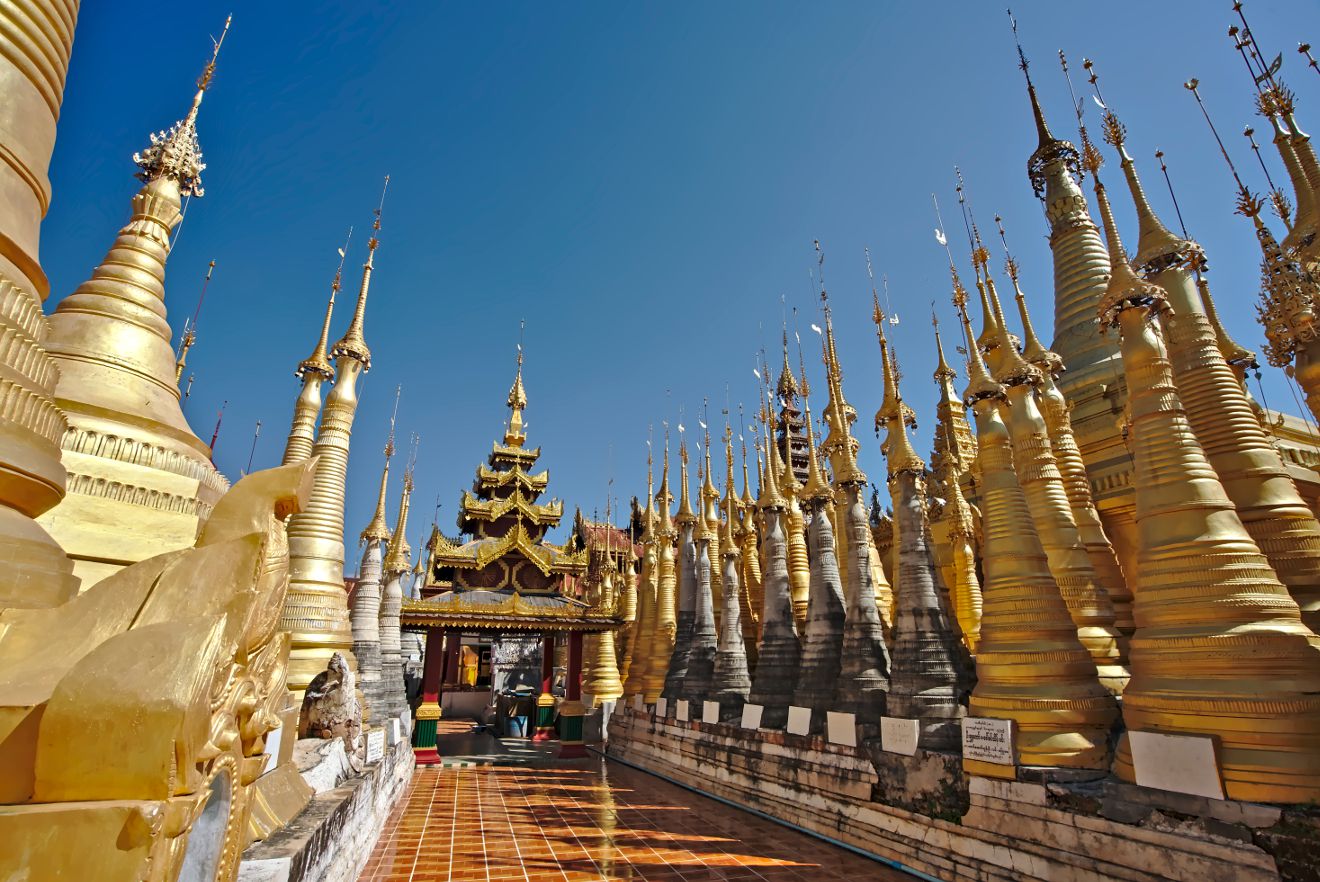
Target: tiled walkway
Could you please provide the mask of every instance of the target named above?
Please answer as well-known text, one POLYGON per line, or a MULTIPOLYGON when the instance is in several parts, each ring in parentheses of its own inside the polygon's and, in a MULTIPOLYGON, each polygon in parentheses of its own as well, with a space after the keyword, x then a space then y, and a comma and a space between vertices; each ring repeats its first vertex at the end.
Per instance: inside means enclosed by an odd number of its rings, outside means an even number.
POLYGON ((701 880, 766 880, 770 882, 897 882, 911 877, 821 841, 684 790, 638 771, 594 758, 577 764, 543 768, 501 767, 418 770, 406 799, 390 820, 360 882, 409 882, 415 880, 554 882, 594 882, 598 880, 664 880, 682 882, 701 880))

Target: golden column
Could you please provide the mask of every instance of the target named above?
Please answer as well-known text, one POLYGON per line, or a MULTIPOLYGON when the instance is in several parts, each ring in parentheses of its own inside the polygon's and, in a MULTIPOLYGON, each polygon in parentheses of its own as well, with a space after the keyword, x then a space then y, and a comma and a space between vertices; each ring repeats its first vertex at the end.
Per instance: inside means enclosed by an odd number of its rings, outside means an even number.
POLYGON ((7 160, 0 164, 0 332, 9 342, 0 361, 0 507, 0 557, 6 562, 0 577, 0 607, 55 607, 77 593, 79 582, 63 549, 34 519, 55 506, 65 496, 66 472, 61 462, 60 441, 68 426, 65 417, 53 400, 58 372, 43 346, 50 328, 40 306, 49 294, 49 282, 38 261, 39 228, 51 200, 48 173, 79 5, 78 0, 28 0, 0 7, 0 88, 7 110, 0 122, 0 150, 7 160))
MULTIPOLYGON (((760 613, 763 600, 763 583, 759 555, 759 537, 756 501, 750 490, 746 441, 740 437, 742 448, 742 492, 740 501, 741 515, 737 536, 740 552, 740 568, 742 607, 742 628, 744 645, 749 664, 754 667, 760 631, 760 613)), ((758 450, 758 482, 760 478, 759 449, 758 450)))
POLYGON ((1048 128, 1019 46, 1020 65, 1026 75, 1027 88, 1039 141, 1027 164, 1028 174, 1035 194, 1042 202, 1049 227, 1054 274, 1054 337, 1050 348, 1062 358, 1067 370, 1058 378, 1058 386, 1072 406, 1071 420, 1092 487, 1099 487, 1094 500, 1124 573, 1133 573, 1137 541, 1131 493, 1131 464, 1120 426, 1127 392, 1116 344, 1098 332, 1094 312, 1109 278, 1108 253, 1088 210, 1087 201, 1080 187, 1081 173, 1078 152, 1072 143, 1055 137, 1048 128))
MULTIPOLYGON (((952 382, 956 374, 946 361, 937 321, 933 319, 937 352, 937 368, 933 376, 939 388, 938 418, 934 445, 932 477, 944 498, 941 515, 930 525, 937 552, 948 559, 941 566, 941 574, 947 588, 960 634, 967 648, 974 653, 979 639, 982 599, 975 549, 976 528, 972 509, 963 492, 960 479, 964 473, 969 474, 975 458, 975 441, 969 436, 965 440, 959 437, 960 431, 967 428, 964 406, 953 392, 952 382)), ((955 290, 962 290, 954 271, 955 290)))
POLYGON ((648 440, 647 472, 648 476, 646 506, 641 515, 643 530, 641 539, 643 550, 640 573, 637 580, 637 611, 632 636, 624 665, 625 675, 624 693, 630 696, 642 693, 654 647, 657 577, 657 566, 655 530, 653 460, 648 440))
POLYGON ((370 351, 363 336, 366 305, 378 239, 385 190, 376 211, 354 315, 343 337, 334 346, 331 353, 335 361, 335 384, 326 401, 313 454, 320 458, 309 505, 289 521, 290 583, 279 626, 292 635, 287 685, 299 694, 322 669, 336 651, 351 659, 352 639, 343 574, 344 560, 343 532, 345 489, 351 431, 358 403, 356 387, 359 376, 371 369, 370 351))
POLYGON ((677 534, 671 517, 672 495, 669 490, 669 440, 666 426, 666 442, 662 468, 661 486, 655 498, 658 507, 657 524, 655 531, 656 553, 656 596, 650 648, 640 686, 646 704, 655 704, 664 685, 669 659, 672 653, 676 631, 676 582, 674 541, 677 534))
POLYGON ((1033 326, 1019 282, 1017 264, 1010 260, 1008 267, 1023 328, 1024 347, 1022 353, 1025 359, 1040 370, 1040 383, 1037 388, 1037 401, 1048 432, 1050 444, 1075 523, 1097 579, 1108 595, 1115 614, 1115 625, 1124 638, 1119 645, 1125 649, 1126 638, 1135 628, 1132 618, 1132 594, 1094 503, 1085 465, 1072 428, 1069 403, 1056 381, 1065 369, 1062 358, 1041 343, 1033 326))
POLYGON ((323 384, 334 379, 334 371, 327 357, 330 326, 336 297, 341 287, 342 269, 348 245, 346 240, 344 248, 340 249, 341 260, 332 283, 330 296, 326 309, 320 336, 312 354, 297 365, 294 376, 302 383, 302 390, 296 402, 290 432, 287 439, 282 464, 287 465, 310 458, 315 442, 316 423, 322 406, 321 389, 323 384))
POLYGON ((1198 243, 1174 236, 1158 218, 1148 202, 1132 160, 1125 148, 1126 130, 1111 109, 1104 113, 1104 139, 1118 150, 1139 221, 1139 238, 1135 263, 1144 278, 1165 291, 1169 311, 1162 319, 1167 353, 1186 416, 1205 455, 1253 542, 1264 552, 1273 569, 1315 626, 1320 626, 1320 523, 1301 497, 1278 452, 1261 425, 1241 385, 1226 362, 1193 274, 1204 270, 1205 257, 1198 243))
MULTIPOLYGON (((1109 765, 1108 732, 1118 713, 1115 697, 1101 685, 1093 659, 1080 642, 1077 631, 1049 568, 1014 470, 1009 434, 999 412, 1004 389, 990 378, 975 344, 969 346, 969 383, 966 394, 976 417, 983 524, 982 561, 985 575, 980 639, 975 657, 977 682, 969 701, 969 714, 1010 719, 1017 721, 1016 750, 1020 765, 1100 769, 1109 765)), ((965 770, 990 776, 1003 775, 1002 767, 964 759, 965 770)), ((957 304, 968 341, 974 340, 962 298, 957 304)))
POLYGON ((165 266, 171 247, 170 236, 182 218, 182 197, 202 195, 200 173, 205 169, 195 129, 200 106, 214 73, 223 33, 202 73, 188 114, 167 131, 151 135, 151 146, 133 157, 144 185, 132 199, 132 215, 91 277, 61 301, 50 319, 50 333, 44 344, 60 370, 54 398, 70 419, 61 442, 70 492, 62 504, 43 515, 42 522, 73 559, 84 590, 124 566, 164 552, 191 547, 210 511, 229 484, 211 463, 211 450, 191 430, 181 410, 172 335, 165 308, 165 266))
MULTIPOLYGON (((1089 147, 1086 157, 1109 243, 1114 276, 1099 309, 1102 323, 1120 328, 1123 362, 1129 379, 1132 444, 1135 458, 1137 519, 1141 537, 1135 612, 1137 630, 1131 641, 1131 679, 1122 704, 1127 730, 1213 736, 1225 791, 1229 798, 1266 802, 1301 802, 1320 798, 1320 641, 1302 622, 1298 608, 1244 528, 1194 434, 1178 395, 1159 324, 1168 306, 1164 289, 1138 278, 1127 264, 1104 187, 1098 179, 1099 153, 1089 147)), ((1136 780, 1126 733, 1120 742, 1114 770, 1125 780, 1136 780)))
POLYGON ((1023 359, 1009 335, 1005 318, 988 265, 988 254, 978 239, 974 259, 977 264, 977 286, 982 292, 982 303, 994 311, 986 317, 986 328, 995 328, 994 379, 1006 392, 1000 403, 1000 415, 1010 435, 1014 470, 1052 576, 1077 627, 1080 640, 1095 662, 1102 683, 1115 694, 1120 694, 1128 678, 1113 609, 1106 592, 1098 582, 1072 514, 1062 477, 1054 458, 1046 425, 1036 400, 1036 388, 1042 380, 1040 370, 1023 359))
MULTIPOLYGON (((584 658, 589 659, 591 674, 590 679, 583 673, 583 691, 593 697, 593 707, 600 707, 602 702, 618 700, 624 693, 617 660, 616 630, 608 629, 588 636, 590 654, 584 646, 584 658)), ((615 584, 615 563, 612 553, 606 551, 596 605, 601 612, 612 615, 619 613, 619 597, 615 584)))

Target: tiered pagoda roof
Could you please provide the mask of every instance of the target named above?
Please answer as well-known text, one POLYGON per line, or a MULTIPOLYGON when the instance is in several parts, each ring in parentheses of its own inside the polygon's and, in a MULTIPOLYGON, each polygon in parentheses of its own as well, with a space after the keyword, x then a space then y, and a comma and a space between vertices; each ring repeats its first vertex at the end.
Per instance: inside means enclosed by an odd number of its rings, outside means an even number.
MULTIPOLYGON (((462 493, 456 522, 462 537, 457 541, 436 530, 434 534, 427 603, 439 600, 444 592, 484 591, 507 596, 482 598, 483 602, 502 607, 523 609, 516 604, 507 603, 511 594, 565 594, 565 579, 570 583, 586 571, 587 551, 546 542, 546 533, 558 525, 563 515, 563 504, 560 500, 538 501, 548 486, 548 471, 532 472, 541 448, 527 448, 522 416, 527 400, 521 375, 522 356, 519 352, 517 375, 506 402, 511 410, 503 439, 493 444, 486 462, 478 467, 473 486, 462 493)), ((467 598, 466 607, 479 598, 467 598)))

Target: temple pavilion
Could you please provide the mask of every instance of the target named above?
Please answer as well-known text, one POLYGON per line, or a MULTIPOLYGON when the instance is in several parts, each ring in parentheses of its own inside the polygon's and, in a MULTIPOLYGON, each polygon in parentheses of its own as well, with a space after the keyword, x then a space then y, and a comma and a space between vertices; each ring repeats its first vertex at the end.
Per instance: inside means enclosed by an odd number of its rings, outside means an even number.
POLYGON ((473 486, 462 493, 457 517, 460 539, 451 539, 438 530, 433 532, 427 570, 414 598, 403 601, 401 626, 426 632, 421 705, 417 708, 414 741, 419 762, 436 762, 435 732, 443 707, 460 716, 492 705, 500 688, 510 686, 497 673, 501 654, 514 663, 540 652, 535 718, 537 739, 551 739, 556 713, 565 757, 581 752, 582 713, 581 688, 584 635, 617 629, 614 604, 590 603, 575 596, 590 561, 587 548, 549 543, 545 536, 563 517, 562 501, 539 502, 548 485, 548 471, 533 472, 541 448, 527 448, 522 414, 528 403, 521 374, 523 357, 520 349, 516 376, 506 402, 510 410, 503 439, 494 443, 486 462, 478 467, 473 486), (555 647, 559 643, 567 644, 561 696, 555 696, 555 647))

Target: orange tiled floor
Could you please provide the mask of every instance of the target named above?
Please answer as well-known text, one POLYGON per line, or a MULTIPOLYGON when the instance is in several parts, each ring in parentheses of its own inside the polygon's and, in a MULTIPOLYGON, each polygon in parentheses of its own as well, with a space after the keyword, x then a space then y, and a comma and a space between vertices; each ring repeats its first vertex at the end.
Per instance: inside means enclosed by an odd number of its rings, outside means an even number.
POLYGON ((418 771, 406 800, 391 818, 359 882, 408 882, 414 880, 553 882, 591 882, 595 880, 665 880, 681 882, 700 880, 766 880, 772 882, 862 882, 866 880, 907 880, 911 877, 836 847, 689 792, 638 771, 593 759, 580 764, 550 768, 494 767, 418 771))

